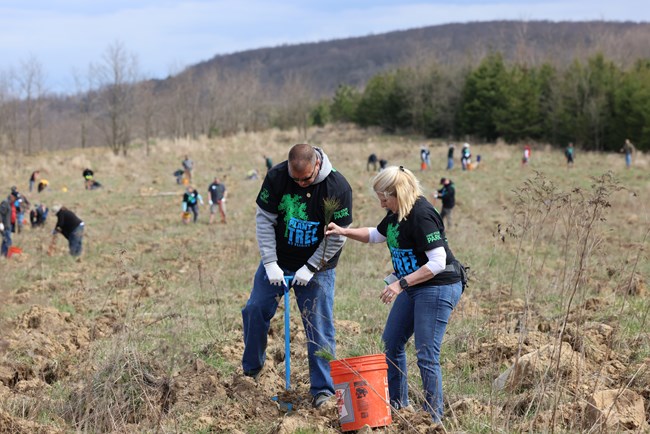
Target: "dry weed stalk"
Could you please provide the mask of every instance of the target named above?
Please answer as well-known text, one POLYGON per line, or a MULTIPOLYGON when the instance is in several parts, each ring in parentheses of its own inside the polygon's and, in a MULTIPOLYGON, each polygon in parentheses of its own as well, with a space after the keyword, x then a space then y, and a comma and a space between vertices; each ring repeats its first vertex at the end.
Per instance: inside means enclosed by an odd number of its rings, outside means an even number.
POLYGON ((538 418, 542 400, 546 397, 550 378, 554 381, 549 429, 554 433, 561 394, 562 382, 550 373, 560 372, 561 346, 573 307, 575 298, 580 295, 584 298, 588 288, 585 278, 595 265, 592 260, 594 253, 601 243, 600 228, 599 224, 605 220, 604 211, 610 207, 609 196, 621 188, 610 172, 594 179, 590 192, 577 188, 567 193, 559 190, 542 174, 537 171, 535 177, 525 181, 523 186, 515 191, 515 205, 512 212, 513 220, 504 232, 518 241, 514 266, 510 284, 510 294, 513 294, 516 280, 521 282, 525 298, 524 312, 518 323, 519 345, 515 360, 516 364, 521 355, 522 345, 528 330, 527 323, 532 294, 548 294, 546 275, 536 275, 544 270, 547 259, 552 253, 553 246, 561 246, 563 265, 560 279, 553 279, 559 283, 560 294, 566 302, 563 308, 564 313, 556 339, 556 348, 552 356, 553 363, 547 367, 524 413, 529 416, 536 407, 533 421, 538 418), (526 274, 522 276, 518 269, 528 253, 526 274))
POLYGON ((171 387, 167 381, 159 379, 157 365, 130 346, 122 348, 115 348, 115 351, 81 388, 70 397, 69 402, 70 407, 66 417, 81 431, 99 432, 118 431, 123 429, 129 424, 140 423, 168 409, 171 387))

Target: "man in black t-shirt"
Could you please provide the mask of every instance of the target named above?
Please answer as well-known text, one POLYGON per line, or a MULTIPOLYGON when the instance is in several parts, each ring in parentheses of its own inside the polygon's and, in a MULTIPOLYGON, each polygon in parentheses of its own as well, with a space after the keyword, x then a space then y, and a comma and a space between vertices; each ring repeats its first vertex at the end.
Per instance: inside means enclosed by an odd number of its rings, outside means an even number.
POLYGON ((210 215, 209 224, 213 224, 214 218, 218 208, 221 218, 221 223, 226 224, 226 211, 225 204, 227 192, 225 186, 218 177, 215 177, 213 183, 208 187, 208 191, 210 196, 209 200, 210 208, 210 215))
POLYGON ((299 143, 291 148, 288 160, 273 167, 267 174, 257 198, 256 233, 262 260, 257 270, 250 298, 242 311, 245 347, 242 362, 244 374, 257 378, 264 364, 270 319, 275 315, 279 300, 284 294, 285 276, 294 276, 289 286, 293 287, 307 337, 311 392, 314 406, 318 407, 335 393, 327 359, 315 355, 320 350, 335 356, 335 332, 333 318, 333 304, 336 267, 345 238, 337 235, 324 238, 324 229, 330 221, 347 228, 352 222, 352 190, 346 179, 333 168, 327 156, 321 149, 299 143))
POLYGON ((48 255, 53 255, 56 243, 57 234, 61 233, 68 241, 70 254, 73 256, 80 256, 82 252, 82 245, 84 229, 84 222, 71 211, 67 208, 56 205, 52 207, 53 214, 58 218, 54 229, 52 233, 52 241, 48 250, 48 255))
POLYGON ((439 190, 438 190, 435 196, 436 198, 440 198, 442 202, 442 208, 440 214, 441 219, 444 221, 446 220, 446 227, 450 228, 452 224, 452 210, 455 205, 455 186, 453 182, 448 178, 441 178, 440 183, 443 187, 439 190))

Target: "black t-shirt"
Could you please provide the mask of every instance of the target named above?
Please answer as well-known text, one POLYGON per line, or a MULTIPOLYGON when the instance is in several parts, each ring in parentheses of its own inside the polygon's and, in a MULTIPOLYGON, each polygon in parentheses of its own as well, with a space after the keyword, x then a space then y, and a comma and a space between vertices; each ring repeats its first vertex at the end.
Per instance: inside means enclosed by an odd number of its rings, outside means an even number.
POLYGON ((448 158, 453 158, 454 150, 454 148, 450 147, 448 150, 448 158))
MULTIPOLYGON (((278 216, 275 228, 276 250, 279 266, 291 270, 297 270, 304 265, 317 249, 324 236, 324 217, 323 202, 325 198, 337 199, 340 205, 334 213, 332 221, 341 226, 349 226, 352 222, 352 192, 349 184, 342 174, 333 169, 329 175, 321 182, 302 188, 288 176, 288 162, 284 161, 271 169, 266 176, 256 201, 257 205, 262 209, 278 216)), ((328 263, 323 269, 334 268, 339 260, 340 250, 328 263)))
POLYGON ((213 203, 217 203, 217 202, 222 200, 224 196, 225 190, 225 185, 221 183, 218 183, 214 182, 209 186, 208 190, 210 194, 211 199, 213 203))
POLYGON ((68 240, 72 232, 83 222, 71 211, 67 209, 62 209, 56 214, 57 218, 55 229, 62 233, 62 234, 68 240))
MULTIPOLYGON (((400 278, 410 274, 426 264, 429 260, 425 252, 440 247, 444 247, 446 254, 446 265, 452 264, 454 257, 448 245, 441 217, 435 209, 424 197, 420 197, 416 201, 407 218, 398 223, 396 214, 389 211, 386 216, 377 227, 378 232, 387 238, 387 243, 396 275, 400 278)), ((449 272, 443 271, 427 281, 413 286, 430 285, 441 285, 455 283, 460 281, 460 276, 455 272, 449 272)))
POLYGON ((453 183, 443 186, 438 192, 440 197, 442 201, 443 208, 452 209, 455 205, 455 187, 453 183))
POLYGON ((188 206, 196 205, 198 201, 198 192, 194 191, 192 192, 186 192, 184 193, 182 201, 188 204, 188 206))

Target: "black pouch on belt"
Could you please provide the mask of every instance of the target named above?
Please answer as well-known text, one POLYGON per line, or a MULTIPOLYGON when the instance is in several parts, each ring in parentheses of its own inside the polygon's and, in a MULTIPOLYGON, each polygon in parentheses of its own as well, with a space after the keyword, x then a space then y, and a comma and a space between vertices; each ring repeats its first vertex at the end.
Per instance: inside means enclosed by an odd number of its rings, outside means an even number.
POLYGON ((456 260, 454 262, 454 266, 461 279, 463 293, 468 283, 469 278, 468 276, 470 268, 471 267, 463 265, 460 261, 456 260))

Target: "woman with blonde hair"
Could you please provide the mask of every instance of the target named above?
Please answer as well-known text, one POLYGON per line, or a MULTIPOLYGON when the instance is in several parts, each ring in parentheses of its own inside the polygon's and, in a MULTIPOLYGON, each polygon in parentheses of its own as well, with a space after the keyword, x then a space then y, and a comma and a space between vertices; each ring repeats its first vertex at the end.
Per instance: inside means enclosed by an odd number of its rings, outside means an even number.
POLYGON ((386 304, 394 303, 388 317, 382 338, 385 345, 388 368, 388 381, 391 404, 396 410, 409 405, 405 345, 414 334, 416 352, 425 394, 425 410, 430 413, 435 422, 440 422, 443 412, 442 374, 440 367, 440 349, 448 320, 462 293, 460 266, 448 246, 443 223, 439 214, 423 195, 419 181, 409 169, 392 166, 381 172, 373 178, 372 185, 382 208, 387 209, 387 214, 377 227, 343 228, 333 223, 329 224, 326 235, 338 234, 365 243, 386 242, 391 255, 394 272, 393 282, 388 284, 380 294, 381 301, 386 304))

